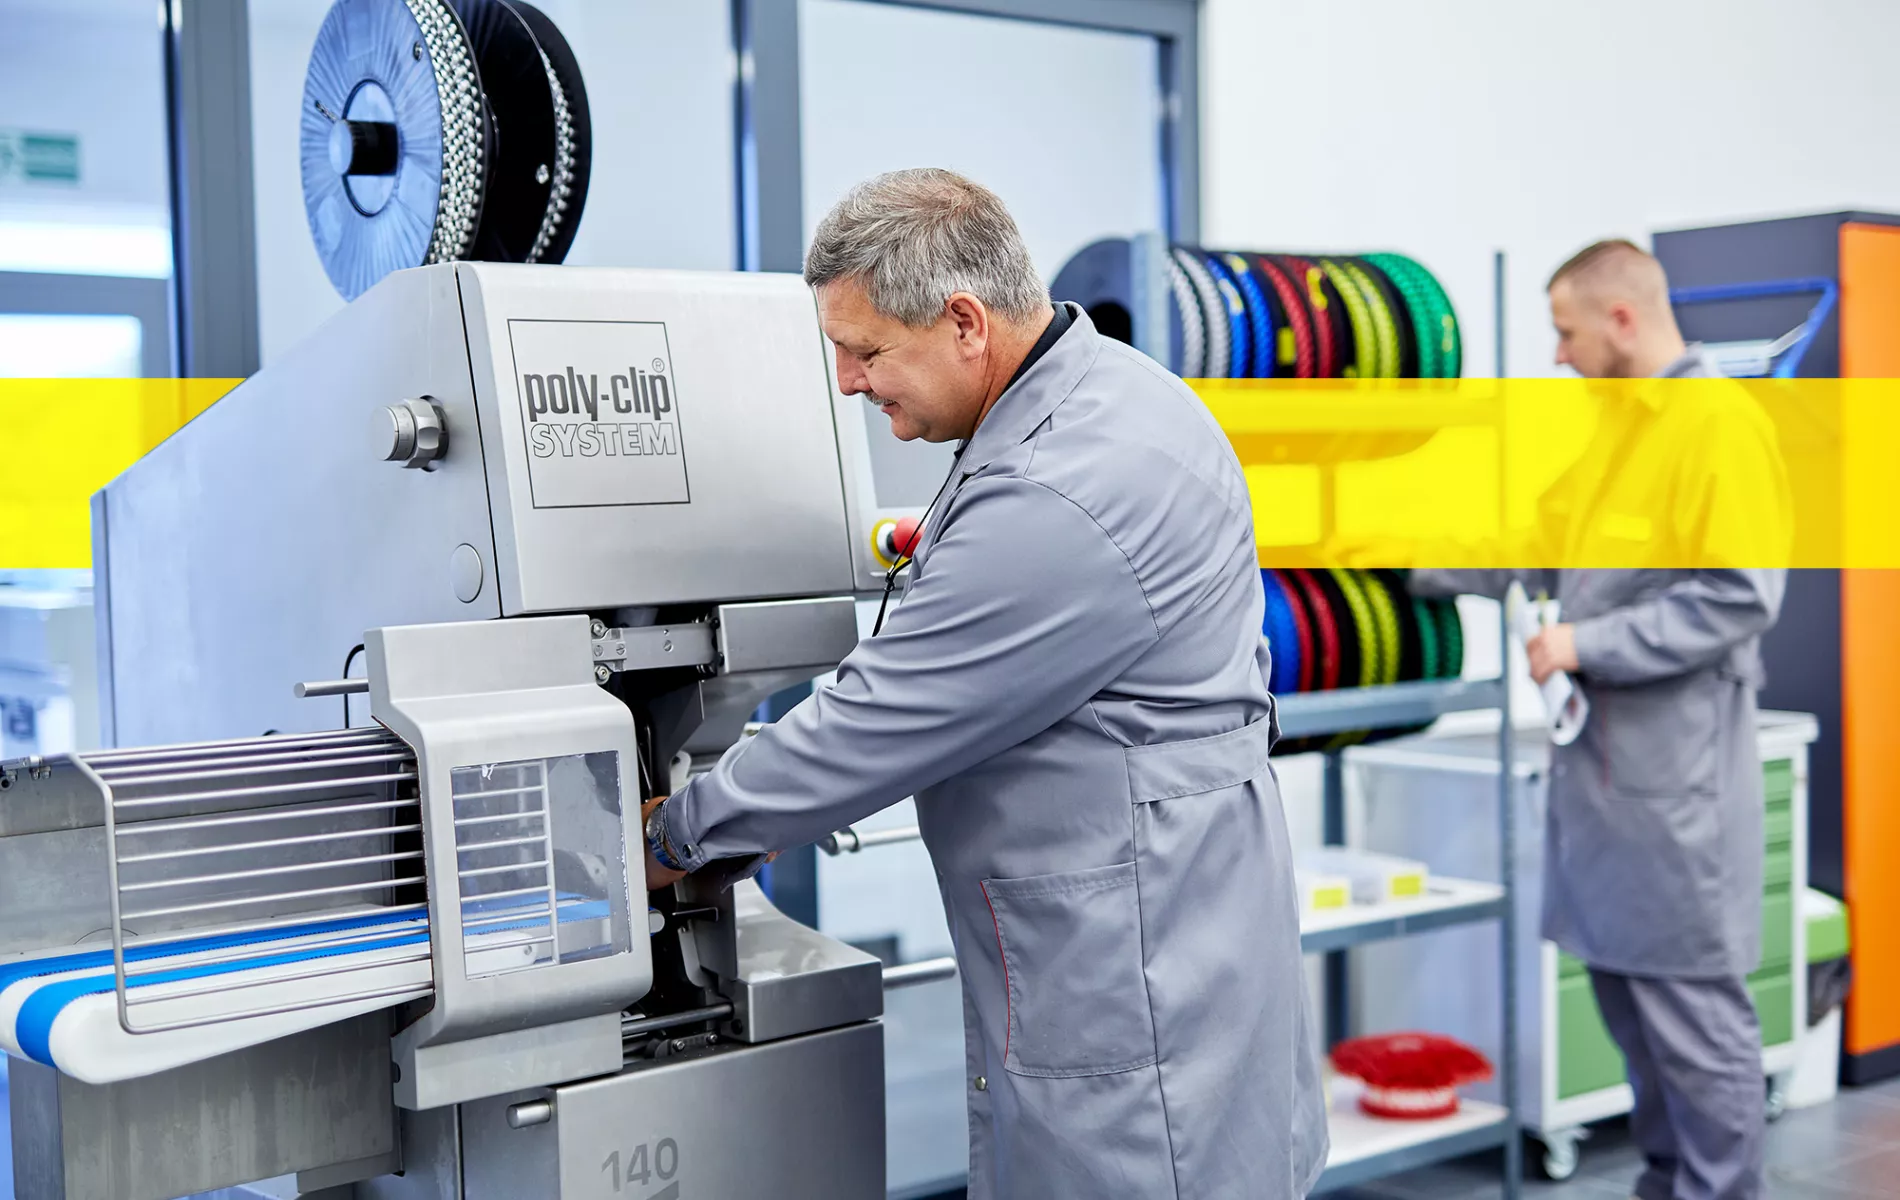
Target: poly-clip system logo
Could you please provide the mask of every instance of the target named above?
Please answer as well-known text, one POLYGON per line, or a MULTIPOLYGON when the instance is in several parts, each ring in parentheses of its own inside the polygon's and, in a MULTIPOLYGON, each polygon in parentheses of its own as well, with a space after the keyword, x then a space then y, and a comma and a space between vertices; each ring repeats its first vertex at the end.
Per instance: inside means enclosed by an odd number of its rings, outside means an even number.
POLYGON ((677 391, 663 322, 510 320, 509 327, 533 503, 536 508, 686 503, 690 500, 677 391))

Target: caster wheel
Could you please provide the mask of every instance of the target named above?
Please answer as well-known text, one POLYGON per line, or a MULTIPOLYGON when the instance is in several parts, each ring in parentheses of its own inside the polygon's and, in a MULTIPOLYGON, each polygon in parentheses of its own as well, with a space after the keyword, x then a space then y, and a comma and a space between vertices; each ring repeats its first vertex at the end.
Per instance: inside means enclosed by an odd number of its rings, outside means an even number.
POLYGON ((1765 1119, 1770 1123, 1776 1122, 1785 1114, 1787 1106, 1787 1085, 1783 1079, 1776 1077, 1768 1080, 1765 1102, 1765 1119))
POLYGON ((1544 1177, 1555 1182, 1562 1182, 1570 1179, 1576 1174, 1580 1161, 1580 1139, 1574 1134, 1551 1134, 1544 1142, 1545 1151, 1541 1159, 1541 1166, 1544 1177))

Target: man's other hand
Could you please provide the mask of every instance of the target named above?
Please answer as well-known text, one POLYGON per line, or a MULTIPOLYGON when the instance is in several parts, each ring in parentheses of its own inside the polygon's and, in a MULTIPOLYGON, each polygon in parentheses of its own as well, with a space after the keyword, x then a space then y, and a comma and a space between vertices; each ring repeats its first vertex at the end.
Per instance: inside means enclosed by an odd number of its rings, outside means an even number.
POLYGON ((1575 672, 1579 669, 1573 624, 1563 623, 1546 628, 1526 642, 1530 672, 1535 682, 1540 686, 1556 672, 1575 672))
POLYGON ((664 867, 655 858, 645 839, 646 822, 653 812, 667 797, 658 795, 643 802, 641 816, 641 838, 644 849, 646 885, 649 891, 659 890, 670 886, 685 876, 686 872, 664 867))

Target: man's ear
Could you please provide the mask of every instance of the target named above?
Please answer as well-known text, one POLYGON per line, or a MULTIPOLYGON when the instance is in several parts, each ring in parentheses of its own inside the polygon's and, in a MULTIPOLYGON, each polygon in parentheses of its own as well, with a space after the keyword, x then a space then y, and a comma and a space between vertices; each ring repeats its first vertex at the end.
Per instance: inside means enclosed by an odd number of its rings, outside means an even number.
POLYGON ((956 340, 959 356, 967 360, 979 357, 985 352, 990 331, 990 320, 986 307, 974 296, 965 292, 956 292, 945 303, 945 318, 951 322, 956 340))
POLYGON ((1627 301, 1614 301, 1608 307, 1607 312, 1613 332, 1620 341, 1635 340, 1639 325, 1639 320, 1635 305, 1627 301))

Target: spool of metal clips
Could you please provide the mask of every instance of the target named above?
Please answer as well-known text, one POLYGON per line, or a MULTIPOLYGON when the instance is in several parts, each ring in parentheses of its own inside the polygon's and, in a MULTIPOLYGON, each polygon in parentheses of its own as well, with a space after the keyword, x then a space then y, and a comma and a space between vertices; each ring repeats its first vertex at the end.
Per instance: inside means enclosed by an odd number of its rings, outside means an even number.
POLYGON ((306 79, 301 118, 301 171, 307 217, 320 260, 337 291, 352 300, 392 270, 459 259, 501 262, 562 262, 571 244, 582 213, 590 173, 591 128, 584 84, 573 52, 549 18, 522 0, 336 0, 318 33, 306 79))
POLYGON ((1136 344, 1186 378, 1454 378, 1461 373, 1460 339, 1455 313, 1441 284, 1417 261, 1398 254, 1328 255, 1257 253, 1161 243, 1156 234, 1100 240, 1079 251, 1057 275, 1050 291, 1056 300, 1079 302, 1105 335, 1136 344), (1142 338, 1140 317, 1152 299, 1158 303, 1153 336, 1142 338))

